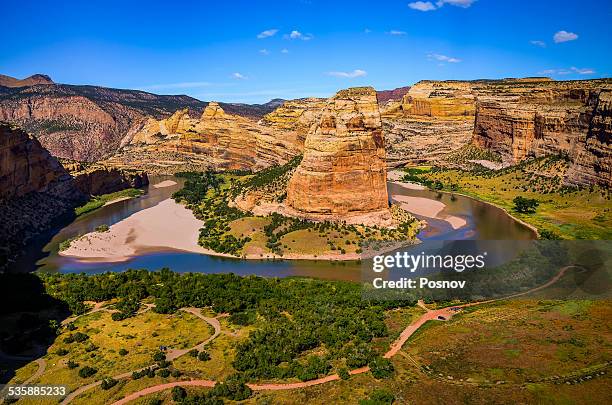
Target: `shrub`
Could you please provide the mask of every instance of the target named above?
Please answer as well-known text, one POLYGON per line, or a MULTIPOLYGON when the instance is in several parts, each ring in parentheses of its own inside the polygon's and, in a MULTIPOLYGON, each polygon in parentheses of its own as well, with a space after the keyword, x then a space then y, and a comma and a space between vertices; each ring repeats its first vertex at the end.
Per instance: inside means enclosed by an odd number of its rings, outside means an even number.
POLYGON ((391 377, 394 372, 394 368, 390 360, 380 357, 375 357, 369 364, 370 368, 373 376, 378 379, 387 378, 391 377))
POLYGON ((125 348, 121 348, 118 353, 119 355, 124 356, 128 354, 129 353, 125 348))
POLYGON ((108 232, 109 230, 109 226, 106 224, 102 224, 95 228, 95 231, 98 232, 102 233, 103 232, 108 232))
POLYGON ((94 368, 89 366, 85 366, 79 370, 79 376, 82 378, 86 378, 94 375, 97 373, 97 369, 94 368))
POLYGON ((211 359, 211 358, 210 354, 205 351, 201 351, 198 355, 198 360, 203 361, 207 361, 211 359))
POLYGON ((73 369, 79 367, 79 364, 71 360, 70 359, 67 363, 67 367, 70 369, 73 369))
POLYGON ((165 360, 166 360, 166 354, 160 351, 158 351, 153 355, 153 359, 155 362, 159 362, 165 360))
POLYGON ((358 405, 391 405, 395 400, 395 396, 391 393, 383 389, 378 389, 373 391, 369 399, 360 400, 358 405))
POLYGON ((539 204, 538 200, 525 198, 521 196, 518 196, 513 199, 514 206, 514 210, 520 213, 535 213, 536 209, 539 204))
POLYGON ((199 352, 198 351, 197 349, 193 349, 188 352, 188 354, 192 357, 197 357, 199 352))
POLYGON ((56 353, 59 356, 63 356, 69 353, 67 349, 63 348, 61 348, 57 350, 56 353))
POLYGON ((112 378, 107 378, 103 380, 101 384, 101 388, 104 390, 107 390, 111 388, 117 384, 118 382, 118 381, 112 378))
POLYGON ((158 371, 158 375, 163 378, 165 378, 169 377, 171 373, 170 372, 167 368, 163 368, 158 371))
POLYGON ((172 395, 172 399, 176 402, 180 402, 186 398, 187 397, 187 393, 185 389, 179 386, 174 386, 171 391, 172 395))
POLYGON ((338 370, 338 374, 342 380, 346 380, 350 378, 350 374, 347 368, 342 368, 338 370))

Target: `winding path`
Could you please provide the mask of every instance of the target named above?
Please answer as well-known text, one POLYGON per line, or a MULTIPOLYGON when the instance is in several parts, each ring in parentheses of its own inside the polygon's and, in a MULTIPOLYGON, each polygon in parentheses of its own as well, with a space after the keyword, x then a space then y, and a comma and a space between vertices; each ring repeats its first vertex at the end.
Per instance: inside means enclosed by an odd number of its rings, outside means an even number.
MULTIPOLYGON (((416 304, 426 311, 422 316, 403 330, 398 338, 391 344, 389 350, 382 356, 387 359, 391 358, 398 354, 405 343, 416 331, 428 321, 436 320, 445 321, 449 319, 461 309, 518 297, 536 292, 546 288, 557 282, 571 268, 576 266, 568 266, 563 268, 551 279, 547 283, 532 289, 501 298, 463 304, 434 310, 429 309, 421 299, 416 304)), ((217 382, 213 380, 190 380, 186 381, 178 381, 155 385, 133 393, 113 403, 112 405, 124 405, 138 398, 179 386, 214 387, 217 382)), ((341 379, 337 373, 328 376, 308 381, 292 383, 247 384, 253 391, 276 390, 288 390, 304 388, 323 384, 341 379)), ((190 313, 209 323, 215 330, 214 334, 205 341, 190 349, 174 350, 168 352, 167 359, 173 360, 185 354, 195 348, 200 350, 220 334, 221 330, 218 318, 228 315, 223 313, 215 318, 204 317, 199 308, 182 308, 183 311, 190 313)), ((98 381, 79 388, 71 393, 60 404, 66 405, 83 392, 100 385, 102 381, 98 381)), ((366 366, 349 371, 350 375, 362 374, 370 371, 370 367, 366 366)), ((130 377, 133 372, 129 372, 113 377, 115 379, 124 379, 130 377)))
MULTIPOLYGON (((184 355, 193 349, 202 350, 202 348, 220 335, 221 329, 220 323, 217 318, 211 318, 203 316, 200 308, 188 307, 190 308, 181 308, 182 311, 190 313, 203 320, 212 326, 214 330, 213 335, 204 341, 193 347, 185 349, 171 349, 167 351, 166 357, 168 361, 172 361, 184 355)), ((65 405, 69 403, 84 392, 101 385, 103 380, 99 380, 92 383, 80 387, 73 391, 60 402, 61 405, 65 405)), ((131 377, 133 372, 137 372, 150 368, 154 369, 157 368, 157 364, 153 364, 139 369, 126 372, 112 377, 113 379, 118 380, 129 378, 131 377)), ((97 305, 90 313, 97 312, 105 309, 97 305)), ((143 312, 145 312, 153 308, 155 304, 148 304, 143 312)), ((218 317, 225 317, 224 313, 218 317)))
MULTIPOLYGON (((563 268, 551 279, 546 283, 538 287, 502 298, 488 300, 464 304, 433 310, 429 309, 421 299, 416 304, 427 312, 404 329, 396 341, 392 343, 389 350, 385 353, 383 357, 388 359, 398 354, 405 343, 420 327, 428 321, 435 320, 445 321, 449 319, 462 308, 485 304, 526 295, 546 288, 557 282, 569 269, 576 266, 568 266, 563 268)), ((138 398, 178 386, 189 386, 214 387, 217 381, 207 380, 191 380, 187 381, 179 381, 152 386, 131 394, 111 405, 124 405, 138 398)), ((341 379, 338 374, 334 374, 321 378, 303 382, 279 384, 247 384, 253 391, 274 390, 288 390, 304 388, 323 384, 341 379)), ((369 365, 350 371, 350 375, 362 374, 370 371, 369 365)))

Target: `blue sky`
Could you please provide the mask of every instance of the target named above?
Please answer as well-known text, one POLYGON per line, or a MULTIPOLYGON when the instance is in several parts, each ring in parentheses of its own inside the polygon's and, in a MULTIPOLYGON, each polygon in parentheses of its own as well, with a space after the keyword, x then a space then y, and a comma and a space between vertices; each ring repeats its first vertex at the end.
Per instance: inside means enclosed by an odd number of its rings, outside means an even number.
POLYGON ((256 103, 279 97, 329 96, 339 89, 352 86, 371 85, 379 89, 389 89, 412 84, 423 79, 474 79, 545 75, 560 79, 612 77, 612 1, 529 0, 335 1, 331 0, 235 1, 64 1, 60 3, 2 0, 0 7, 5 23, 0 44, 0 73, 21 78, 36 73, 49 74, 56 82, 139 89, 161 94, 187 94, 203 100, 256 103))

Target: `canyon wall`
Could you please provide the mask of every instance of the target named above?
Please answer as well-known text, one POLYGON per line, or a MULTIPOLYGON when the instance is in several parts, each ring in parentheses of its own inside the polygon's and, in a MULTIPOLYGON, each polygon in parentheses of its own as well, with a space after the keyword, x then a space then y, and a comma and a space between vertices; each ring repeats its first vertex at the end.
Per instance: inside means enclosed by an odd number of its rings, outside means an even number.
POLYGON ((41 146, 37 139, 17 128, 7 124, 0 123, 0 224, 0 270, 4 269, 30 238, 47 229, 59 217, 72 211, 76 204, 86 201, 86 196, 77 189, 72 178, 57 160, 41 146))
POLYGON ((284 163, 301 152, 301 143, 298 138, 298 132, 278 129, 272 126, 260 124, 254 120, 236 115, 226 113, 218 103, 210 102, 198 119, 191 118, 187 109, 177 111, 167 119, 157 120, 150 118, 139 128, 132 132, 122 141, 123 149, 106 162, 116 166, 143 168, 150 172, 171 173, 184 170, 228 169, 257 170, 272 165, 284 163))
POLYGON ((334 219, 340 219, 349 215, 388 211, 388 197, 386 183, 385 147, 380 114, 375 91, 372 87, 343 89, 328 101, 318 122, 308 134, 306 138, 303 158, 289 182, 287 193, 287 205, 301 214, 317 216, 329 216, 334 219))
POLYGON ((19 255, 30 240, 51 227, 61 219, 69 220, 74 217, 74 207, 84 203, 92 195, 106 194, 130 187, 141 187, 149 183, 146 173, 135 171, 124 171, 96 164, 66 163, 68 170, 53 156, 45 149, 35 137, 10 124, 0 123, 0 224, 0 270, 6 269, 12 260, 19 255))
POLYGON ((565 178, 565 183, 582 185, 597 184, 607 187, 612 187, 612 111, 611 106, 612 80, 591 80, 557 82, 552 81, 510 82, 491 82, 477 88, 477 103, 475 124, 472 142, 477 145, 500 154, 505 164, 515 164, 527 158, 549 155, 563 155, 571 162, 565 178))

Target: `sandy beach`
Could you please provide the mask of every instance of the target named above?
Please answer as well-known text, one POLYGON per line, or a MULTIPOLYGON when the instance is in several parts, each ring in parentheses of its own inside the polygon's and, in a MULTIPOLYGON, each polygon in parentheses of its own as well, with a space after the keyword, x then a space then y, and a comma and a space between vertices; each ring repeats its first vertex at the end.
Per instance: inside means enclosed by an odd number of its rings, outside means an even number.
POLYGON ((402 208, 414 214, 426 217, 440 219, 449 223, 455 229, 465 226, 467 223, 465 219, 455 216, 443 214, 442 212, 446 206, 444 203, 426 198, 398 195, 392 197, 394 201, 398 202, 402 208))
POLYGON ((168 187, 178 184, 174 181, 170 180, 164 180, 164 181, 157 183, 152 186, 155 188, 161 188, 168 187))
POLYGON ((138 212, 111 226, 108 232, 91 232, 72 242, 69 248, 61 252, 60 255, 75 257, 83 260, 111 262, 125 261, 143 252, 163 250, 176 250, 196 253, 222 255, 203 248, 197 244, 198 235, 203 222, 194 217, 193 212, 171 199, 167 199, 155 206, 138 212))

